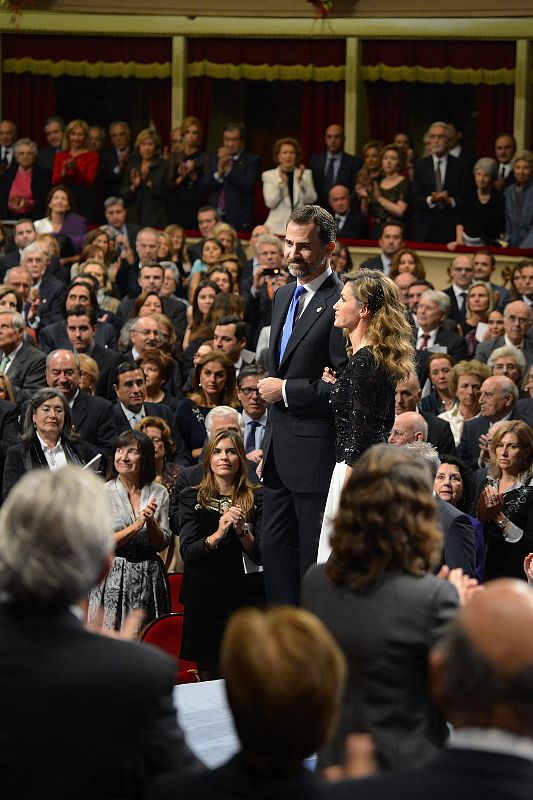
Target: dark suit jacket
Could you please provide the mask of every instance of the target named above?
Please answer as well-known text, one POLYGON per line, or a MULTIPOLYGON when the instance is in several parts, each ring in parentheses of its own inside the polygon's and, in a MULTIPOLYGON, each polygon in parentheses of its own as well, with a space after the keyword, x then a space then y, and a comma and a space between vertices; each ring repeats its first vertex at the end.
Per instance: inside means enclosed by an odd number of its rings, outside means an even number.
POLYGON ((336 275, 330 274, 310 301, 294 327, 280 365, 278 365, 282 331, 295 288, 293 283, 280 287, 274 296, 272 311, 272 325, 269 356, 269 375, 286 381, 285 387, 288 406, 281 400, 272 404, 263 443, 265 466, 272 457, 280 478, 292 492, 327 492, 334 464, 334 450, 335 432, 329 399, 330 385, 321 380, 324 367, 328 365, 338 372, 345 366, 347 359, 341 331, 333 326, 333 306, 339 297, 341 285, 336 275), (306 464, 305 470, 295 466, 306 464))
POLYGON ((124 360, 124 356, 112 349, 107 347, 103 347, 95 340, 93 351, 89 354, 97 363, 99 370, 99 377, 96 389, 96 394, 100 397, 105 398, 113 402, 116 398, 114 387, 116 383, 116 372, 118 367, 124 360))
POLYGON ((17 247, 16 249, 6 254, 0 258, 0 279, 3 283, 7 270, 11 268, 20 264, 20 253, 17 247))
POLYGON ((366 218, 365 219, 356 205, 352 205, 342 227, 337 229, 337 234, 338 238, 357 239, 368 239, 368 226, 366 218))
POLYGON ((452 286, 451 286, 443 292, 450 298, 450 310, 447 317, 454 320, 458 323, 463 326, 465 321, 465 315, 464 310, 460 310, 458 305, 456 296, 452 286))
POLYGON ((429 800, 485 800, 489 797, 500 800, 526 800, 530 797, 533 778, 533 763, 528 759, 491 752, 454 748, 441 751, 429 761, 418 768, 396 772, 383 772, 368 779, 327 784, 324 788, 324 800, 429 800))
MULTIPOLYGON (((163 308, 163 312, 171 321, 178 337, 178 341, 182 341, 187 325, 186 305, 178 299, 170 297, 161 297, 163 308)), ((117 311, 117 316, 120 322, 121 328, 131 316, 137 297, 128 297, 123 298, 117 311)))
POLYGON ((63 305, 65 290, 65 285, 60 281, 54 278, 45 271, 42 277, 39 289, 40 297, 39 316, 40 318, 39 329, 58 321, 63 318, 63 305))
MULTIPOLYGON (((325 173, 328 156, 328 152, 325 151, 311 156, 309 164, 313 177, 313 181, 318 197, 317 203, 329 211, 328 196, 329 191, 332 187, 328 184, 325 173)), ((350 193, 354 192, 357 174, 363 165, 363 161, 360 157, 351 155, 343 152, 335 181, 335 185, 341 185, 345 186, 349 189, 350 193)))
POLYGON ((7 374, 14 388, 15 399, 17 403, 30 398, 38 388, 42 388, 46 386, 45 372, 46 358, 42 351, 27 342, 23 342, 20 350, 16 356, 14 362, 9 365, 9 369, 7 374))
POLYGON ((437 450, 440 455, 455 455, 456 451, 455 444, 451 428, 448 422, 426 411, 418 411, 425 420, 428 426, 428 440, 437 450))
POLYGON ((19 408, 17 404, 4 400, 0 400, 0 443, 5 450, 9 447, 17 443, 20 431, 18 419, 19 415, 19 408))
POLYGON ((146 796, 148 800, 175 800, 177 796, 189 800, 243 800, 321 800, 321 783, 309 770, 302 766, 294 774, 278 775, 272 770, 252 770, 246 767, 240 752, 220 767, 184 778, 178 774, 162 776, 156 780, 146 796))
MULTIPOLYGON (((261 171, 261 163, 259 157, 243 150, 224 180, 224 189, 225 205, 224 220, 238 230, 250 230, 255 225, 254 190, 261 171)), ((200 182, 201 191, 209 193, 208 204, 217 208, 222 185, 214 177, 218 163, 218 157, 215 155, 210 157, 208 169, 200 182)))
POLYGON ((476 578, 476 543, 474 530, 468 516, 436 495, 435 499, 438 507, 438 521, 444 537, 442 559, 436 573, 444 563, 451 569, 458 567, 462 568, 464 573, 476 578))
POLYGON ((67 610, 47 613, 41 612, 33 605, 27 612, 4 603, 0 606, 0 674, 3 684, 10 687, 2 702, 3 745, 0 754, 3 794, 11 800, 26 800, 30 797, 45 800, 93 800, 97 798, 141 798, 148 780, 173 768, 179 772, 200 769, 199 764, 187 746, 177 722, 172 697, 176 669, 170 658, 154 648, 89 633, 80 620, 67 610), (20 770, 20 754, 23 748, 29 748, 22 778, 20 770), (32 720, 32 725, 22 725, 21 720, 32 720), (60 769, 57 760, 59 752, 62 756, 60 769))
MULTIPOLYGON (((505 345, 505 340, 504 335, 496 339, 492 339, 478 344, 475 353, 475 358, 483 363, 487 363, 488 359, 494 350, 505 345)), ((533 363, 533 341, 526 337, 523 341, 523 347, 522 351, 525 359, 526 359, 526 369, 530 367, 533 363)))
POLYGON ((364 261, 360 266, 360 269, 374 269, 378 270, 383 271, 383 264, 380 254, 364 261))
MULTIPOLYGON (((147 416, 154 416, 159 417, 167 423, 171 430, 176 447, 176 451, 173 461, 182 466, 190 466, 191 459, 178 428, 174 425, 172 409, 163 403, 156 403, 144 402, 144 408, 147 416)), ((113 416, 117 434, 132 429, 123 411, 118 399, 113 405, 113 416)))
POLYGON ((91 443, 105 456, 109 454, 113 442, 117 435, 114 419, 112 403, 101 397, 92 396, 80 391, 74 401, 71 412, 74 429, 83 441, 91 443))
POLYGON ((50 176, 46 171, 41 168, 37 162, 32 166, 31 189, 34 201, 34 206, 30 213, 26 215, 14 214, 8 207, 9 194, 18 169, 18 165, 14 157, 12 162, 2 177, 0 184, 0 212, 2 219, 17 219, 23 216, 28 217, 34 220, 43 218, 46 212, 45 207, 45 200, 50 187, 50 176))
MULTIPOLYGON (((452 356, 456 363, 468 357, 466 343, 463 337, 452 331, 448 330, 441 326, 437 332, 435 340, 435 344, 446 348, 446 353, 452 356)), ((427 371, 428 361, 432 353, 429 349, 416 351, 417 372, 421 386, 424 386, 428 373, 427 371)), ((417 334, 417 328, 414 333, 417 334)))
POLYGON ((432 209, 428 206, 426 199, 432 192, 436 191, 434 169, 432 155, 415 161, 414 168, 412 195, 412 202, 415 215, 413 237, 415 241, 422 242, 445 243, 455 240, 455 227, 459 220, 458 215, 466 185, 467 179, 464 166, 460 161, 448 154, 445 180, 443 188, 455 201, 455 208, 443 208, 439 206, 432 209))
POLYGON ((51 180, 53 169, 55 157, 58 151, 54 148, 50 146, 48 146, 39 151, 38 158, 38 164, 45 172, 49 173, 49 180, 51 180))
MULTIPOLYGON (((458 450, 458 456, 475 470, 479 468, 478 464, 479 454, 479 438, 482 434, 486 434, 492 424, 487 417, 479 416, 475 418, 464 422, 461 439, 458 450)), ((533 427, 533 418, 531 415, 531 404, 527 398, 517 402, 510 415, 510 420, 519 419, 533 427)))
MULTIPOLYGON (((56 349, 73 349, 68 337, 65 319, 61 320, 48 325, 39 332, 39 346, 42 351, 47 354, 56 349)), ((113 326, 108 322, 102 322, 97 320, 95 340, 102 348, 108 348, 112 349, 116 342, 115 332, 113 326)))

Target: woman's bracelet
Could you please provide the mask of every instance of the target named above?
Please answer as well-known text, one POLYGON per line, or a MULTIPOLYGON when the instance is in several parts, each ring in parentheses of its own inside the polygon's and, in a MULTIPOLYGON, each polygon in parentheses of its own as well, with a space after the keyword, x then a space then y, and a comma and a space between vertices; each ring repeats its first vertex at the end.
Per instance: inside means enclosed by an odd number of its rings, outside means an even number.
POLYGON ((209 552, 217 549, 218 545, 218 544, 213 545, 210 540, 210 536, 206 536, 204 540, 204 549, 209 552))
POLYGON ((495 520, 499 528, 503 531, 505 531, 508 525, 509 520, 502 514, 501 513, 500 517, 495 520))

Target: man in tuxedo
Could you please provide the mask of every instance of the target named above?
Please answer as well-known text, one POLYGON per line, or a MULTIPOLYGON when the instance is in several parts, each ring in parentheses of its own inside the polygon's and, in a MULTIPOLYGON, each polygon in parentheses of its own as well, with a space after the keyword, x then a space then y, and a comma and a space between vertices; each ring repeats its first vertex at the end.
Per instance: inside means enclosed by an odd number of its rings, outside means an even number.
POLYGON ((448 153, 453 134, 448 125, 442 122, 434 122, 427 133, 432 154, 415 162, 412 192, 412 203, 415 215, 414 224, 414 239, 419 242, 444 243, 456 240, 456 226, 459 220, 458 214, 468 179, 464 167, 459 160, 448 153))
POLYGON ((106 488, 91 471, 69 466, 60 470, 34 470, 19 481, 0 512, 0 581, 3 597, 0 607, 0 678, 7 689, 2 700, 0 765, 3 793, 12 800, 42 797, 67 798, 142 797, 149 781, 164 772, 176 770, 183 774, 202 768, 187 746, 177 722, 173 696, 176 668, 171 659, 155 648, 90 632, 84 625, 86 597, 92 586, 104 578, 114 557, 113 523, 106 488), (28 747, 23 774, 20 769, 20 754, 28 747), (31 726, 20 723, 31 718, 31 726))
POLYGON ((450 298, 450 308, 447 313, 447 317, 454 320, 463 327, 467 313, 466 303, 467 297, 467 291, 472 283, 474 275, 473 261, 472 256, 465 254, 460 254, 453 259, 449 269, 452 285, 443 292, 450 298))
POLYGON ((363 164, 362 158, 344 153, 344 130, 342 126, 337 124, 330 124, 325 131, 325 151, 311 156, 309 166, 313 175, 313 181, 318 197, 318 204, 330 211, 330 205, 328 195, 331 189, 335 186, 341 185, 347 188, 350 194, 354 191, 357 175, 363 164))
POLYGON ((381 236, 378 243, 382 251, 379 255, 370 258, 366 260, 361 264, 360 269, 377 269, 382 270, 387 276, 390 272, 392 259, 396 252, 404 246, 403 229, 401 225, 394 223, 388 223, 383 228, 381 236))
POLYGON ((0 258, 0 281, 4 281, 7 270, 14 266, 19 266, 22 252, 27 245, 35 241, 36 237, 36 233, 33 221, 29 219, 21 219, 15 223, 13 235, 16 248, 0 258))
POLYGON ((335 246, 336 229, 333 217, 319 206, 305 205, 293 210, 288 221, 283 253, 290 272, 298 281, 280 287, 274 296, 269 354, 269 376, 258 382, 261 395, 270 407, 269 418, 263 442, 263 476, 265 491, 262 549, 267 597, 270 602, 299 604, 300 578, 316 560, 322 516, 334 463, 335 431, 329 397, 331 385, 321 379, 325 366, 339 372, 346 364, 346 354, 341 330, 333 326, 334 314, 333 306, 340 296, 341 284, 329 265, 329 257, 335 246))
POLYGON ((508 304, 503 311, 504 321, 504 335, 478 344, 476 348, 475 358, 485 364, 494 350, 503 346, 512 346, 522 350, 528 368, 533 362, 533 342, 527 337, 533 317, 533 308, 519 299, 508 304))
POLYGON ((83 353, 94 359, 98 365, 99 375, 96 391, 97 395, 111 401, 115 399, 114 385, 116 381, 116 373, 118 366, 123 360, 123 356, 111 349, 102 347, 95 339, 96 327, 96 315, 93 307, 79 306, 74 306, 67 311, 66 320, 66 328, 68 339, 73 350, 76 354, 83 353))
POLYGON ((498 163, 498 176, 495 182, 495 188, 501 191, 514 182, 514 175, 512 161, 516 151, 516 142, 513 136, 507 133, 503 133, 497 136, 494 144, 495 158, 498 163))
POLYGON ((78 434, 83 441, 88 442, 96 446, 101 454, 107 456, 111 450, 112 444, 117 434, 114 422, 112 404, 104 398, 93 396, 81 391, 79 387, 80 377, 80 365, 76 354, 68 350, 55 350, 48 355, 46 361, 46 379, 48 387, 56 389, 64 395, 70 407, 74 431, 78 434))
POLYGON ((481 800, 488 797, 529 800, 533 778, 533 728, 531 710, 533 663, 533 593, 521 580, 499 579, 486 584, 483 592, 478 592, 461 609, 442 640, 437 643, 430 656, 430 685, 435 702, 452 726, 454 734, 448 746, 421 766, 401 772, 382 772, 368 779, 327 784, 324 788, 325 800, 449 800, 481 800))
POLYGON ((56 154, 62 149, 65 129, 65 124, 63 119, 58 116, 51 116, 45 120, 43 128, 47 142, 47 146, 40 151, 38 157, 39 166, 48 173, 51 179, 56 154))
POLYGON ((216 208, 221 218, 238 230, 251 230, 255 224, 254 191, 261 169, 261 163, 259 157, 246 151, 243 126, 228 122, 223 129, 223 146, 219 148, 216 156, 211 156, 207 170, 200 182, 201 191, 209 193, 208 201, 210 205, 216 208))
POLYGON ((368 238, 368 227, 366 218, 362 215, 357 205, 353 203, 352 197, 348 189, 342 185, 335 185, 330 190, 328 196, 328 202, 335 219, 337 227, 337 235, 339 238, 358 239, 364 239, 368 238))
POLYGON ((19 312, 1 311, 0 316, 0 371, 8 376, 14 389, 15 399, 17 403, 30 398, 36 390, 46 386, 45 371, 46 356, 31 344, 23 340, 25 327, 24 317, 19 312))

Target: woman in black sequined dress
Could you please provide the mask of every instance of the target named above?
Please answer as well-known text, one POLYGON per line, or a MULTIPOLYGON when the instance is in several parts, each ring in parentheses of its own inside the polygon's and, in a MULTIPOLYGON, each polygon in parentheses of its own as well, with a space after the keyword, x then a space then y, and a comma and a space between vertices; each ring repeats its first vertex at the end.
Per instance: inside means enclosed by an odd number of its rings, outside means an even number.
POLYGON ((330 397, 335 416, 336 434, 336 464, 330 485, 319 544, 318 563, 327 560, 330 550, 329 540, 332 529, 332 521, 338 509, 341 491, 355 461, 372 445, 386 442, 394 422, 394 395, 397 382, 405 379, 413 369, 414 352, 411 328, 406 318, 396 285, 379 270, 365 270, 349 273, 343 277, 344 285, 339 301, 335 305, 335 327, 343 327, 350 359, 343 373, 338 377, 328 368, 324 369, 323 380, 334 384, 330 397))

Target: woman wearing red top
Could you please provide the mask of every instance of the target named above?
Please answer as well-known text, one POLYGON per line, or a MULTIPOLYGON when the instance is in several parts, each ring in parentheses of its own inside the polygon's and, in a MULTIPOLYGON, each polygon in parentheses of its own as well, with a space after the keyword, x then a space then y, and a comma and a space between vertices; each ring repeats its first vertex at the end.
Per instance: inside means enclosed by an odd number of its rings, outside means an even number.
POLYGON ((95 193, 94 189, 99 165, 99 154, 88 147, 89 128, 86 122, 78 119, 70 122, 66 127, 63 145, 63 150, 56 154, 54 161, 52 184, 54 186, 60 183, 69 187, 75 200, 78 213, 86 217, 89 222, 95 222, 95 193))

